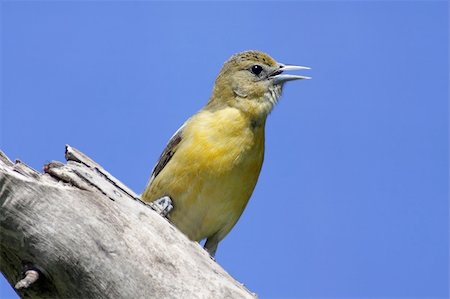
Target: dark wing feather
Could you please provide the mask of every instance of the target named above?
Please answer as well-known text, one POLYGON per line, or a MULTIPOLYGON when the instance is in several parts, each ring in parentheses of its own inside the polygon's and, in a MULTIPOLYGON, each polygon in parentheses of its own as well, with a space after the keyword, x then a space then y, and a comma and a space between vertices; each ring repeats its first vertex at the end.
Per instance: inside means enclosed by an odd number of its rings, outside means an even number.
POLYGON ((154 180, 157 176, 169 162, 175 153, 178 145, 181 142, 182 138, 182 131, 183 127, 181 127, 171 138, 168 143, 166 147, 162 153, 158 161, 153 170, 150 182, 154 180))

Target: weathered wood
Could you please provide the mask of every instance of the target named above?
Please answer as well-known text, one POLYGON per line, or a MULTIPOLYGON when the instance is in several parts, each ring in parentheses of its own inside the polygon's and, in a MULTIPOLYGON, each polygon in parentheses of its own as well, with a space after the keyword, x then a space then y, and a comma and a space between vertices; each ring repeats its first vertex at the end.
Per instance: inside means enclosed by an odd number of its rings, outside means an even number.
POLYGON ((141 202, 137 195, 92 160, 73 148, 67 146, 66 156, 68 163, 51 162, 44 167, 46 174, 40 174, 22 163, 14 164, 0 151, 0 270, 13 286, 18 282, 21 289, 17 291, 20 296, 32 298, 254 298, 255 296, 227 273, 195 242, 189 240, 152 208, 157 208, 141 202), (36 273, 39 277, 34 283, 36 273))

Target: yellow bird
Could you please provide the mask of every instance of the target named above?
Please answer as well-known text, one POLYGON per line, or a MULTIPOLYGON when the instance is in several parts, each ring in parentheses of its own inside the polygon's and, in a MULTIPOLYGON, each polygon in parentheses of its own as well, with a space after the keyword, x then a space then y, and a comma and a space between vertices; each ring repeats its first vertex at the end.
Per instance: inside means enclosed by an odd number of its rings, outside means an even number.
POLYGON ((171 138, 153 170, 147 186, 142 196, 143 200, 149 202, 166 203, 165 199, 170 198, 173 207, 168 216, 171 222, 192 240, 199 241, 206 238, 205 248, 213 257, 219 243, 235 225, 243 211, 254 189, 262 166, 264 155, 265 123, 267 117, 280 97, 283 85, 286 81, 310 78, 305 76, 292 75, 282 73, 288 70, 310 69, 309 68, 278 63, 267 54, 257 51, 245 51, 232 56, 223 66, 215 82, 211 97, 205 107, 186 121, 171 138))

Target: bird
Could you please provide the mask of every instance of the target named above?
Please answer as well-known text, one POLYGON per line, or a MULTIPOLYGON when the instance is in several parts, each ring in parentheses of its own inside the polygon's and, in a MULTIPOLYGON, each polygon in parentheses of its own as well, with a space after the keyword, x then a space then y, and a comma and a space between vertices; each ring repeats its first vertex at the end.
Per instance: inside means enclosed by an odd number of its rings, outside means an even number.
POLYGON ((210 97, 205 106, 185 122, 170 139, 152 171, 149 181, 141 197, 144 202, 165 203, 168 198, 171 209, 166 217, 191 240, 196 241, 206 240, 203 248, 214 258, 219 243, 227 235, 237 222, 246 207, 256 185, 264 159, 265 135, 265 126, 267 117, 279 100, 284 84, 289 81, 303 79, 310 79, 310 77, 283 73, 286 71, 310 69, 309 67, 282 64, 276 61, 266 53, 254 50, 249 50, 232 55, 223 65, 217 77, 210 97))

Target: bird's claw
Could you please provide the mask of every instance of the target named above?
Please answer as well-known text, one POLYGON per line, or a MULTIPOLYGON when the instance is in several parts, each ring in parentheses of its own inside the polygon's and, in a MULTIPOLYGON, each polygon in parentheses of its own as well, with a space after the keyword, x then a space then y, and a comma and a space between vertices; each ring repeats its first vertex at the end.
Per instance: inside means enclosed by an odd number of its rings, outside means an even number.
POLYGON ((161 216, 166 217, 170 212, 173 208, 172 201, 170 197, 168 196, 164 196, 154 201, 153 203, 158 212, 161 216))

